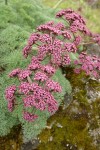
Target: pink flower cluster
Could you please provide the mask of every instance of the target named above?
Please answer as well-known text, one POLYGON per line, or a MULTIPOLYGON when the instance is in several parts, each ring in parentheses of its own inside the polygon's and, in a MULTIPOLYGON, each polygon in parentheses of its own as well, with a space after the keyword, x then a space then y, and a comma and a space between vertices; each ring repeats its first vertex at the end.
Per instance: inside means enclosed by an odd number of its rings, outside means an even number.
POLYGON ((19 93, 22 93, 26 95, 30 92, 30 84, 27 82, 21 82, 20 86, 19 87, 19 93))
POLYGON ((22 70, 19 68, 15 69, 9 74, 9 77, 18 77, 20 81, 21 80, 22 80, 26 78, 30 75, 31 75, 32 72, 29 70, 28 69, 22 70))
POLYGON ((23 112, 23 118, 26 120, 30 122, 34 121, 39 117, 37 115, 27 112, 23 112))
POLYGON ((69 55, 64 55, 63 59, 62 60, 62 65, 65 66, 70 64, 71 63, 71 59, 70 59, 69 55))
POLYGON ((71 32, 76 33, 78 30, 84 33, 85 34, 89 35, 92 33, 87 29, 85 21, 82 17, 81 15, 70 9, 65 9, 67 10, 62 10, 56 14, 56 17, 61 18, 59 17, 63 17, 68 23, 69 21, 70 27, 71 32))
MULTIPOLYGON (((53 114, 58 108, 58 106, 57 102, 54 97, 53 98, 52 92, 61 92, 61 87, 59 84, 59 83, 52 81, 52 80, 47 83, 48 80, 55 72, 56 71, 54 67, 49 64, 47 65, 40 64, 40 62, 36 56, 33 56, 31 62, 32 65, 34 62, 34 66, 36 64, 40 67, 34 69, 29 67, 29 65, 28 64, 28 69, 20 70, 20 72, 18 72, 18 69, 12 71, 10 77, 18 77, 21 83, 18 87, 17 94, 18 92, 21 96, 22 94, 22 99, 24 104, 24 108, 30 107, 34 107, 36 109, 40 109, 38 110, 43 111, 47 110, 51 113, 53 114), (31 79, 30 76, 32 76, 32 72, 34 72, 33 78, 31 79), (27 77, 32 81, 30 83, 27 77), (42 82, 42 85, 38 85, 41 84, 42 82), (32 80, 33 79, 33 82, 32 80)), ((29 121, 33 121, 37 118, 34 119, 33 115, 31 115, 25 114, 24 117, 25 120, 29 121)), ((14 107, 14 100, 12 104, 10 100, 10 104, 8 101, 8 107, 9 111, 12 107, 12 111, 14 107)), ((13 87, 12 85, 10 89, 9 87, 9 91, 11 91, 12 97, 15 97, 13 89, 13 87)), ((8 89, 6 92, 6 95, 10 96, 7 93, 8 89)), ((7 96, 6 97, 7 99, 7 96)))
POLYGON ((14 106, 15 96, 14 95, 16 90, 16 86, 14 85, 7 87, 5 92, 5 96, 8 102, 8 109, 11 113, 13 110, 14 106))
POLYGON ((45 24, 41 25, 36 29, 41 32, 41 31, 44 32, 45 32, 45 31, 50 33, 51 32, 56 35, 60 35, 61 33, 60 29, 56 28, 53 22, 51 25, 47 23, 45 24))
POLYGON ((76 52, 77 50, 77 48, 75 44, 73 43, 65 43, 64 48, 66 50, 69 52, 76 52))
POLYGON ((50 65, 43 65, 45 66, 41 66, 41 70, 50 75, 52 75, 56 72, 55 68, 54 68, 50 65))
POLYGON ((28 45, 27 45, 23 48, 22 52, 24 57, 27 58, 32 49, 32 46, 28 45))
POLYGON ((65 30, 61 32, 65 39, 66 38, 70 40, 72 37, 71 33, 69 32, 71 31, 65 30))
POLYGON ((50 44, 52 39, 49 34, 44 34, 40 35, 40 36, 39 40, 43 43, 47 43, 50 44))
POLYGON ((36 73, 34 77, 34 80, 41 81, 42 82, 47 80, 48 78, 48 76, 46 74, 39 71, 39 72, 36 73))
POLYGON ((22 80, 26 78, 30 75, 31 75, 32 72, 31 71, 26 69, 27 70, 21 70, 19 74, 18 75, 19 80, 22 80))
POLYGON ((32 45, 36 43, 36 40, 37 42, 40 36, 38 33, 33 33, 32 35, 31 33, 30 39, 29 37, 27 45, 23 48, 22 53, 23 51, 23 55, 26 59, 27 58, 29 53, 30 53, 32 49, 32 45))
POLYGON ((41 64, 40 66, 40 62, 38 58, 34 56, 33 55, 31 62, 28 66, 28 69, 32 71, 33 69, 33 71, 40 68, 41 64))
POLYGON ((77 46, 81 44, 82 38, 79 34, 77 37, 76 35, 74 42, 75 46, 77 46))
MULTIPOLYGON (((42 111, 48 109, 49 109, 49 104, 52 109, 52 112, 49 113, 51 113, 55 112, 58 108, 57 102, 56 101, 53 96, 52 96, 48 90, 41 88, 43 87, 38 86, 35 88, 34 89, 32 94, 32 91, 30 95, 25 95, 27 96, 23 98, 24 106, 27 107, 31 107, 33 106, 38 109, 42 111), (56 108, 56 110, 54 109, 52 108, 56 108)), ((57 90, 61 91, 61 88, 60 90, 56 88, 57 90)), ((31 89, 31 86, 30 87, 31 89)))
MULTIPOLYGON (((90 36, 90 38, 99 44, 100 44, 100 37, 98 34, 94 35, 87 29, 86 24, 83 18, 77 13, 70 9, 66 9, 68 10, 63 10, 57 13, 57 18, 63 17, 67 22, 66 26, 62 22, 56 24, 52 21, 39 26, 36 32, 31 34, 30 38, 28 40, 27 45, 23 48, 22 52, 24 57, 27 58, 28 56, 32 51, 32 46, 36 47, 37 52, 35 53, 30 62, 26 67, 26 69, 22 69, 18 68, 13 70, 9 75, 9 77, 18 77, 20 83, 17 90, 15 85, 10 86, 6 89, 5 96, 8 101, 8 110, 13 112, 16 97, 15 93, 16 89, 19 95, 21 95, 22 101, 24 105, 24 110, 26 109, 23 114, 23 118, 28 121, 35 121, 35 119, 39 117, 38 116, 34 114, 27 112, 29 107, 43 111, 47 110, 52 114, 56 112, 58 108, 58 104, 53 95, 56 92, 62 92, 62 89, 59 83, 54 81, 50 78, 55 74, 57 69, 62 66, 65 67, 70 65, 71 63, 70 53, 78 53, 78 49, 81 44, 82 40, 82 34, 86 36, 86 35, 90 36)), ((100 76, 99 75, 97 70, 100 70, 100 59, 99 59, 95 56, 89 56, 85 53, 81 53, 80 55, 79 53, 79 60, 75 61, 75 65, 78 67, 74 69, 76 73, 80 73, 81 70, 85 71, 88 75, 92 74, 96 77, 100 76)), ((32 53, 31 56, 33 55, 32 53)))
POLYGON ((79 65, 77 66, 79 67, 74 70, 76 74, 77 73, 80 73, 81 70, 85 71, 87 75, 91 75, 95 77, 95 78, 99 78, 100 76, 99 72, 100 70, 100 60, 97 56, 93 55, 95 56, 90 56, 83 52, 82 52, 79 57, 79 58, 80 59, 75 61, 75 65, 79 65))
POLYGON ((20 72, 21 71, 20 68, 16 68, 18 69, 14 69, 9 75, 11 77, 17 76, 20 72))
MULTIPOLYGON (((63 63, 62 63, 66 56, 67 57, 66 60, 68 59, 68 53, 72 52, 75 53, 77 52, 78 47, 80 44, 82 40, 81 36, 77 34, 77 35, 74 34, 72 30, 73 29, 75 30, 75 34, 78 30, 88 35, 91 35, 88 33, 90 33, 86 27, 85 21, 84 20, 81 16, 81 15, 77 13, 70 9, 66 9, 68 10, 63 10, 57 13, 56 17, 64 17, 64 19, 68 21, 69 25, 69 26, 66 27, 63 23, 56 23, 56 25, 53 21, 45 23, 46 24, 41 25, 37 28, 37 32, 32 34, 29 39, 27 45, 23 51, 24 52, 23 54, 26 58, 31 51, 30 50, 32 49, 32 45, 34 45, 38 48, 36 57, 37 59, 37 60, 41 61, 45 59, 45 57, 50 56, 50 61, 51 65, 55 65, 59 67, 60 66, 64 64, 65 67, 65 64, 63 63), (60 39, 56 37, 61 36, 65 39, 64 40, 60 40, 60 39), (69 43, 68 40, 71 40, 69 43), (64 52, 68 52, 67 54, 64 52), (73 38, 74 36, 74 40, 73 38)), ((36 63, 36 61, 30 63, 28 69, 32 70, 39 69, 40 65, 40 63, 36 63)), ((67 65, 70 65, 70 57, 69 60, 66 64, 67 65)))
POLYGON ((16 86, 15 85, 11 85, 13 86, 10 86, 6 89, 5 94, 6 99, 9 101, 14 99, 14 94, 16 90, 16 86))
POLYGON ((33 35, 32 33, 28 41, 28 45, 31 46, 34 44, 35 44, 36 40, 37 42, 40 36, 41 35, 37 33, 33 33, 33 35))
POLYGON ((56 82, 52 80, 48 80, 46 83, 46 86, 49 91, 53 91, 52 90, 55 92, 61 92, 62 89, 58 82, 56 82))
POLYGON ((38 46, 38 58, 39 60, 43 60, 46 56, 49 51, 49 48, 46 46, 49 46, 45 44, 43 45, 38 46))

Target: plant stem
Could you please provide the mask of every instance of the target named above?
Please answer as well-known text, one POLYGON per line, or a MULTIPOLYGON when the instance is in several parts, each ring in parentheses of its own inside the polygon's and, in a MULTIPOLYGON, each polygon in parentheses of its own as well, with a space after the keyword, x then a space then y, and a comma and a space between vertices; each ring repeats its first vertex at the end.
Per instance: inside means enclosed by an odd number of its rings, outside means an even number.
POLYGON ((32 81, 30 77, 28 75, 27 79, 30 84, 32 83, 32 81))
POLYGON ((52 8, 55 9, 60 5, 61 2, 62 4, 63 0, 59 0, 57 4, 52 8))
POLYGON ((5 0, 5 5, 8 5, 8 0, 5 0))
POLYGON ((90 42, 86 43, 82 43, 82 45, 85 45, 94 44, 94 42, 90 42))

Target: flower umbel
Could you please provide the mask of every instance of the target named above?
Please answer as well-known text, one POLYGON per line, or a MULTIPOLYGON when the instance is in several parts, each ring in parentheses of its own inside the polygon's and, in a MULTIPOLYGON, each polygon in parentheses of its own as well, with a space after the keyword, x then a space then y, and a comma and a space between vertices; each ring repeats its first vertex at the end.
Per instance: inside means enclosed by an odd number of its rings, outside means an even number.
POLYGON ((100 35, 91 33, 86 26, 85 20, 83 18, 80 14, 70 9, 66 9, 58 12, 56 15, 57 18, 61 18, 68 22, 67 24, 61 23, 55 23, 51 21, 37 27, 36 32, 32 33, 28 40, 27 45, 23 48, 22 52, 24 57, 27 58, 30 54, 31 60, 25 69, 18 68, 13 70, 9 75, 10 78, 17 77, 18 81, 18 85, 12 85, 6 88, 5 94, 8 104, 8 109, 11 113, 15 108, 16 110, 16 106, 22 105, 23 111, 23 117, 26 121, 31 122, 35 121, 39 116, 35 114, 36 110, 41 111, 47 111, 51 114, 54 114, 58 109, 59 105, 55 96, 58 93, 63 93, 61 85, 55 81, 54 75, 56 74, 57 69, 61 69, 68 66, 72 67, 74 64, 74 71, 79 74, 81 70, 86 72, 87 76, 88 75, 94 76, 95 78, 99 78, 100 66, 100 59, 96 56, 90 56, 85 52, 80 53, 80 47, 85 40, 86 35, 90 41, 100 44, 100 35), (75 55, 73 56, 79 55, 73 61, 70 54, 75 55), (16 99, 19 98, 20 104, 16 99), (32 113, 29 112, 31 109, 32 113), (35 52, 34 48, 36 48, 35 52))

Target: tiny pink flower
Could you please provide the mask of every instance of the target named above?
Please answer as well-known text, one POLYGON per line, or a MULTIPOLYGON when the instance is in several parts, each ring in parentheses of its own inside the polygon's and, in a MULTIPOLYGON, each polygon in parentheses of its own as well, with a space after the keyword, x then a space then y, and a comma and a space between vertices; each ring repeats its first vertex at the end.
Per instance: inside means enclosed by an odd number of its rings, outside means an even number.
POLYGON ((31 75, 32 72, 31 71, 26 69, 27 70, 21 70, 19 74, 18 73, 18 77, 21 81, 22 80, 26 78, 30 75, 31 75))
POLYGON ((42 82, 47 80, 48 78, 48 77, 45 73, 39 72, 37 72, 34 77, 34 80, 41 81, 42 81, 42 82))
POLYGON ((14 77, 18 75, 20 73, 21 69, 19 68, 15 69, 9 74, 10 77, 14 77))
POLYGON ((27 112, 24 112, 23 114, 23 118, 27 121, 31 122, 35 121, 38 117, 37 115, 27 112))
POLYGON ((16 90, 16 86, 14 85, 7 87, 5 92, 5 96, 8 101, 11 100, 15 99, 14 98, 14 94, 16 90))
POLYGON ((20 86, 19 87, 19 91, 20 93, 24 93, 26 96, 30 91, 30 84, 27 82, 21 82, 20 86))
POLYGON ((52 80, 48 80, 46 83, 46 85, 47 89, 55 92, 61 92, 62 90, 62 89, 58 82, 56 82, 52 80))

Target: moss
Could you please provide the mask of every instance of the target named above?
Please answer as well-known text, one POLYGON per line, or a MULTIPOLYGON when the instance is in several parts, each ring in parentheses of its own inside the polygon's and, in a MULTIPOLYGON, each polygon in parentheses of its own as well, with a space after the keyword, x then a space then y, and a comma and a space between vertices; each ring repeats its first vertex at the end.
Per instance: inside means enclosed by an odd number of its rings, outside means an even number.
POLYGON ((89 85, 91 88, 95 88, 95 90, 99 91, 100 89, 100 83, 98 81, 90 79, 89 81, 89 85))
POLYGON ((50 130, 45 129, 43 133, 44 134, 40 134, 40 139, 42 139, 43 143, 47 143, 49 138, 51 134, 50 130))
POLYGON ((20 149, 22 142, 21 128, 20 124, 19 126, 17 126, 12 129, 10 134, 4 137, 0 137, 0 150, 16 150, 20 149))
MULTIPOLYGON (((54 149, 54 150, 58 149, 60 150, 64 150, 65 146, 63 143, 64 142, 67 146, 68 140, 71 144, 69 145, 77 145, 78 150, 80 147, 84 148, 88 145, 89 148, 92 148, 93 147, 94 149, 95 150, 95 146, 90 146, 92 145, 90 143, 92 142, 92 138, 90 138, 89 133, 88 135, 86 127, 87 121, 87 119, 82 117, 78 120, 74 120, 71 118, 67 116, 65 117, 59 118, 59 124, 60 122, 63 127, 64 128, 57 128, 55 124, 52 129, 48 131, 47 130, 43 131, 43 135, 42 133, 39 137, 43 144, 43 146, 41 143, 40 146, 39 145, 38 150, 42 150, 42 148, 44 148, 44 142, 45 144, 45 149, 49 150, 54 149), (48 142, 47 138, 45 141, 44 137, 48 137, 46 136, 49 135, 48 139, 52 136, 53 137, 53 141, 52 142, 48 142), (49 131, 49 134, 48 133, 49 131)), ((58 120, 58 119, 56 115, 55 118, 57 122, 58 120)))

